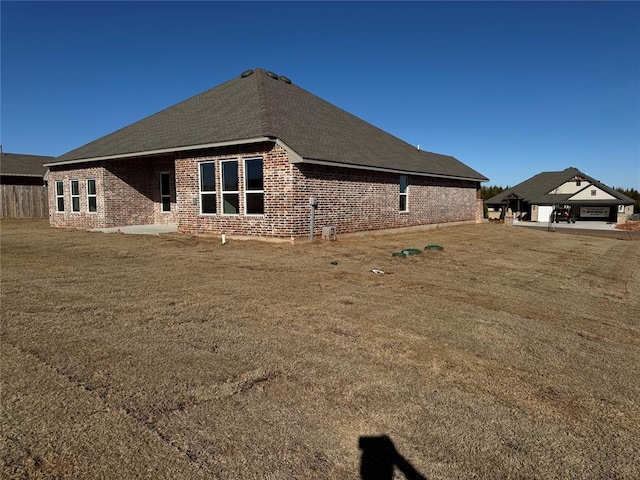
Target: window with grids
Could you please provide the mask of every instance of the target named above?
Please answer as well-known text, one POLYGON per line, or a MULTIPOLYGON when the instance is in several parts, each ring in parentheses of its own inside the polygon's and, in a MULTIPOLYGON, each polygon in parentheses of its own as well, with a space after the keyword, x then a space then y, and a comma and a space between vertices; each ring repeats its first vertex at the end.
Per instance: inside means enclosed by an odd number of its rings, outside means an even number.
POLYGON ((254 159, 246 159, 244 163, 245 187, 245 209, 247 215, 260 215, 264 214, 264 193, 263 170, 263 158, 256 158, 254 159))
POLYGON ((217 203, 216 180, 215 163, 211 162, 207 162, 205 163, 200 163, 199 174, 200 172, 200 214, 217 214, 217 203))
POLYGON ((80 212, 80 202, 79 181, 77 180, 71 180, 70 183, 71 192, 71 196, 72 212, 80 212))
POLYGON ((238 168, 238 160, 227 160, 221 162, 222 194, 222 214, 237 215, 239 212, 239 191, 238 168))
POLYGON ((402 175, 399 178, 399 208, 400 212, 404 212, 408 211, 408 187, 409 183, 408 176, 402 175))
POLYGON ((64 182, 62 181, 57 181, 55 182, 56 190, 56 211, 59 212, 64 212, 64 182))
POLYGON ((86 189, 87 197, 87 206, 88 212, 93 213, 97 212, 97 200, 96 179, 87 179, 87 191, 86 189))

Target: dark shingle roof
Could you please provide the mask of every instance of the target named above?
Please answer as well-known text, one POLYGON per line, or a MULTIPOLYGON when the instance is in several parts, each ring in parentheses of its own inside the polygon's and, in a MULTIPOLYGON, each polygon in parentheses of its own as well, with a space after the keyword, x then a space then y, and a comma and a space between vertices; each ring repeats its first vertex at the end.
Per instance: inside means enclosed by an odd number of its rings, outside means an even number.
POLYGON ((49 156, 8 153, 1 153, 0 170, 0 174, 4 175, 13 176, 43 177, 46 171, 44 164, 53 161, 55 157, 49 156))
POLYGON ((223 84, 58 157, 55 162, 61 162, 110 157, 161 150, 167 150, 268 137, 280 139, 306 161, 323 161, 354 166, 381 168, 486 181, 485 177, 453 157, 419 150, 409 144, 329 103, 284 79, 261 69, 254 69, 251 74, 235 78, 223 84))
POLYGON ((509 188, 485 201, 486 205, 497 205, 503 203, 506 197, 512 194, 516 195, 522 200, 528 203, 541 205, 550 204, 560 204, 565 203, 576 193, 564 194, 555 194, 551 192, 567 182, 576 178, 580 178, 600 188, 624 203, 633 204, 634 200, 621 193, 614 190, 595 179, 581 172, 572 166, 562 171, 546 172, 540 173, 521 183, 509 188))

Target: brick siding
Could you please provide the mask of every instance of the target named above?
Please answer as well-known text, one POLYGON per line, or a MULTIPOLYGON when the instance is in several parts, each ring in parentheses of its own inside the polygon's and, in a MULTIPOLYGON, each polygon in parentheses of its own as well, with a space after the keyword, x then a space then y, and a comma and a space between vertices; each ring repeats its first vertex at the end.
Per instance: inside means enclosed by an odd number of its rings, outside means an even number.
POLYGON ((409 176, 408 211, 399 212, 399 174, 306 164, 291 164, 287 150, 272 142, 185 152, 170 157, 120 160, 74 165, 68 171, 61 167, 52 167, 49 174, 49 197, 51 225, 89 228, 143 224, 162 224, 177 223, 179 232, 197 234, 220 234, 267 237, 301 237, 309 234, 310 207, 309 198, 313 196, 319 200, 315 213, 315 234, 320 235, 323 226, 334 225, 339 233, 347 233, 463 221, 477 221, 482 218, 482 204, 476 199, 477 182, 414 176, 409 176), (245 215, 243 159, 263 158, 264 215, 245 215), (239 215, 221 215, 220 166, 222 160, 238 160, 239 194, 239 215), (199 166, 200 162, 214 162, 217 187, 217 215, 200 214, 199 166), (172 181, 171 213, 161 212, 160 172, 168 172, 172 181), (95 178, 97 186, 97 213, 87 213, 86 182, 87 178, 95 178), (80 213, 71 213, 70 179, 80 180, 80 213), (58 179, 65 182, 65 212, 56 212, 55 183, 58 179))
POLYGON ((104 174, 104 168, 102 164, 90 163, 75 165, 67 171, 62 167, 50 167, 48 176, 49 212, 50 225, 56 227, 66 227, 95 228, 104 226, 106 219, 102 185, 104 174), (87 179, 95 179, 97 194, 97 212, 93 213, 88 212, 87 197, 87 179), (71 180, 79 180, 79 190, 80 212, 72 212, 71 188, 70 184, 71 180), (57 212, 57 206, 56 185, 57 181, 62 181, 64 188, 64 212, 57 212))
MULTIPOLYGON (((462 221, 477 221, 478 207, 476 182, 411 176, 408 197, 409 212, 399 212, 399 174, 312 165, 289 163, 287 152, 278 145, 268 144, 222 149, 176 159, 176 182, 179 193, 178 202, 178 230, 187 233, 209 233, 252 236, 298 237, 309 234, 310 211, 309 198, 315 196, 319 202, 315 215, 315 234, 320 234, 323 226, 333 225, 339 233, 343 233, 462 221), (199 178, 199 162, 214 162, 216 167, 216 182, 220 181, 220 161, 238 159, 239 179, 243 178, 243 158, 263 157, 265 212, 260 216, 230 215, 200 215, 199 178)), ((243 187, 241 180, 239 212, 244 211, 243 187)), ((218 190, 218 212, 221 204, 218 190)))
POLYGON ((49 191, 49 211, 50 225, 56 227, 96 228, 142 224, 177 224, 176 197, 174 163, 172 156, 163 158, 133 159, 107 162, 108 161, 73 165, 68 170, 61 166, 50 168, 48 177, 49 191), (172 180, 171 189, 172 200, 170 212, 163 212, 160 196, 160 172, 168 172, 172 180), (97 213, 88 212, 87 190, 87 179, 96 179, 97 213), (80 212, 71 212, 71 180, 79 180, 80 202, 80 212), (65 210, 61 212, 56 212, 56 181, 63 181, 65 210))

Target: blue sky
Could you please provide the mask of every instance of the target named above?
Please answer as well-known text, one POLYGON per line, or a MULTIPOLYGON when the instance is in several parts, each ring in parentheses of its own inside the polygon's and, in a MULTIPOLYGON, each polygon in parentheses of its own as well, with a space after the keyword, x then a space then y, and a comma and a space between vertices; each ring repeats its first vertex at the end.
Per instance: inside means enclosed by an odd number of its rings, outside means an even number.
POLYGON ((4 152, 59 155, 224 82, 251 68, 260 67, 290 77, 295 84, 422 149, 452 155, 490 178, 488 185, 514 185, 537 173, 573 166, 613 187, 640 188, 640 3, 634 2, 78 2, 1 2, 1 141, 4 152))

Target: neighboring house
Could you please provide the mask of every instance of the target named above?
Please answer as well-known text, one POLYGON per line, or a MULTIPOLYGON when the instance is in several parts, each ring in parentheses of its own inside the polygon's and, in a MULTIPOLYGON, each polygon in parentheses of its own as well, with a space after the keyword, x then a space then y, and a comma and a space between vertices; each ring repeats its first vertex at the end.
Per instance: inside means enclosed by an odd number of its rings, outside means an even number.
POLYGON ((50 225, 64 227, 103 227, 139 224, 177 224, 179 232, 271 237, 303 236, 309 234, 310 198, 316 198, 315 219, 316 234, 325 226, 333 226, 340 233, 455 222, 481 221, 482 205, 477 193, 481 182, 488 179, 451 156, 422 151, 292 84, 288 78, 260 69, 245 71, 241 76, 56 158, 49 166, 50 225))
POLYGON ((0 159, 0 210, 1 218, 48 218, 48 198, 45 178, 46 168, 43 163, 54 161, 54 157, 34 155, 7 153, 2 152, 0 159))
POLYGON ((489 211, 489 218, 496 218, 510 210, 516 217, 537 222, 549 222, 554 208, 559 207, 571 208, 572 215, 578 220, 595 220, 622 223, 626 221, 628 215, 633 213, 634 200, 572 167, 562 171, 552 172, 543 172, 485 201, 489 211))

